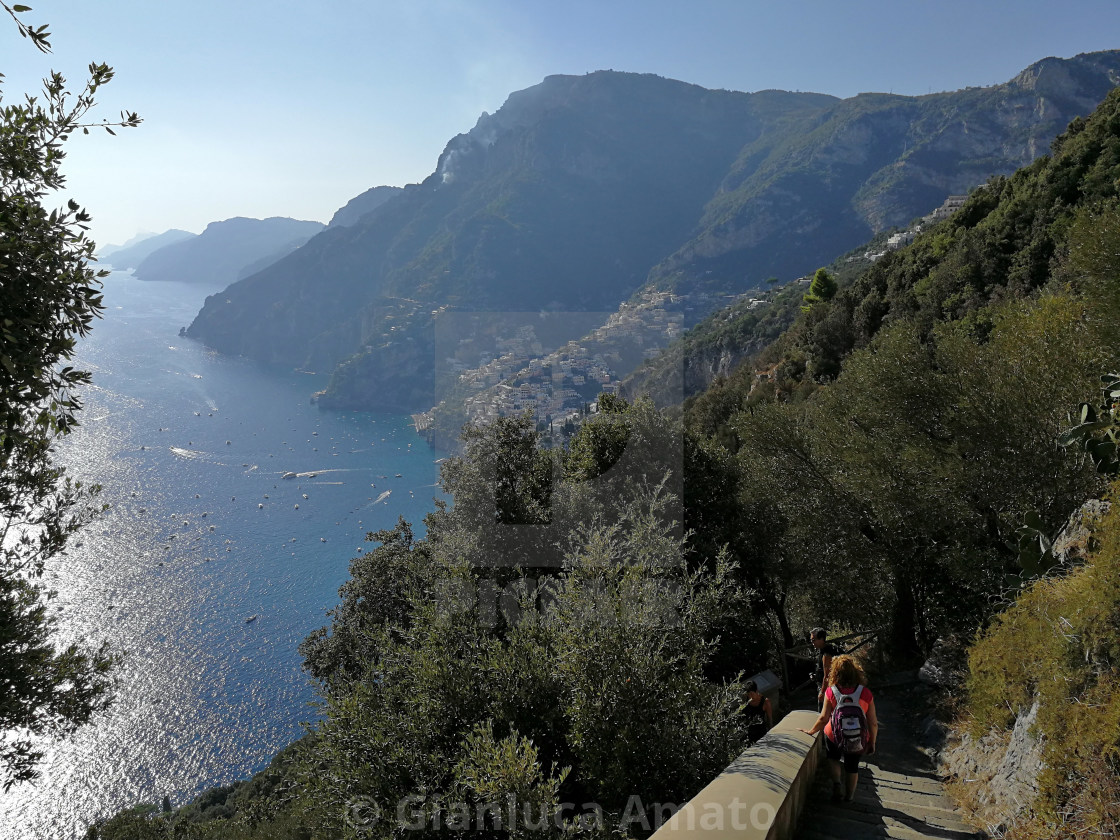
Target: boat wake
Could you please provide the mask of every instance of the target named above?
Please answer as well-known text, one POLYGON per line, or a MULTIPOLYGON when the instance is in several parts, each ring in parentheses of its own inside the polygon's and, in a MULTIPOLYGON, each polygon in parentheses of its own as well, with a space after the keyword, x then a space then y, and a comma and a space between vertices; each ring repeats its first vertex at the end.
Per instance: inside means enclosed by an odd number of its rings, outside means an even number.
POLYGON ((173 446, 169 448, 172 453, 180 457, 194 460, 199 459, 204 459, 208 457, 208 453, 173 446))
POLYGON ((177 456, 184 459, 201 461, 219 466, 226 466, 225 463, 215 460, 211 454, 206 452, 193 450, 173 446, 169 448, 172 453, 177 456))

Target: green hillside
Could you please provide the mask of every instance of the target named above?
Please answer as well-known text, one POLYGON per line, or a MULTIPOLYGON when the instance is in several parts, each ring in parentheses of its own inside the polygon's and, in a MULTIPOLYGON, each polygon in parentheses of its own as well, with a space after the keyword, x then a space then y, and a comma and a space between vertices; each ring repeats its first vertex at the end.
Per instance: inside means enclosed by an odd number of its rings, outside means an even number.
POLYGON ((947 194, 964 192, 996 174, 1007 174, 1035 159, 1074 116, 1089 114, 1117 80, 1112 53, 1085 54, 1068 63, 1054 58, 1038 62, 1005 84, 916 97, 866 93, 834 104, 805 130, 767 135, 746 146, 704 214, 697 237, 653 272, 654 280, 677 288, 738 283, 737 273, 749 265, 749 279, 757 284, 768 276, 793 277, 814 269, 796 257, 815 253, 818 266, 888 227, 905 225, 936 207, 947 194), (766 237, 777 225, 788 245, 780 250, 765 247, 766 237), (1091 80, 1098 79, 1104 86, 1096 88, 1091 80))
MULTIPOLYGON (((805 393, 837 376, 850 353, 870 345, 884 325, 911 322, 925 336, 940 322, 952 321, 981 338, 990 327, 990 304, 1029 296, 1046 287, 1057 288, 1069 277, 1065 262, 1076 220, 1083 215, 1109 211, 1117 197, 1120 172, 1120 90, 1114 90, 1089 120, 1076 120, 1053 144, 1053 152, 1007 178, 996 178, 977 190, 954 216, 932 227, 909 246, 888 253, 839 290, 834 298, 798 315, 788 331, 755 357, 752 367, 740 371, 732 389, 752 388, 755 368, 766 371, 765 389, 789 397, 805 393)), ((729 385, 722 381, 708 394, 696 398, 697 416, 704 415, 707 430, 712 432, 726 412, 710 415, 715 403, 738 404, 725 391, 729 385)), ((688 341, 701 347, 708 339, 697 330, 688 341)))

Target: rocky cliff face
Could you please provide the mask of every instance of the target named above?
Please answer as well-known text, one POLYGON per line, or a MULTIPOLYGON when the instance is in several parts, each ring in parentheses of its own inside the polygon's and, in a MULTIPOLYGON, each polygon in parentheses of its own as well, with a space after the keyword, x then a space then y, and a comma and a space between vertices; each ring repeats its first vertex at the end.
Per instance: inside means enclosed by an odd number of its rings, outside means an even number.
MULTIPOLYGON (((366 407, 380 404, 426 410, 435 365, 425 333, 435 310, 611 311, 648 283, 686 294, 746 292, 773 274, 787 279, 810 271, 865 241, 877 230, 928 213, 947 197, 1028 162, 1068 122, 1104 96, 1120 66, 1120 52, 1043 62, 1008 84, 917 98, 868 93, 846 101, 815 94, 713 91, 659 77, 607 72, 578 77, 556 76, 511 96, 503 108, 449 142, 429 179, 400 191, 348 227, 332 227, 283 260, 211 298, 187 333, 222 351, 320 371, 342 365, 322 403, 366 407)), ((704 376, 734 361, 727 353, 704 360, 704 376)))
MULTIPOLYGON (((977 737, 969 733, 967 720, 962 720, 948 730, 948 737, 939 752, 939 771, 950 779, 954 796, 969 813, 970 821, 986 826, 994 836, 1004 836, 1020 821, 1028 817, 1036 804, 1047 734, 1038 726, 1041 699, 1037 695, 1029 708, 1020 709, 1010 730, 993 729, 977 737)), ((1110 502, 1091 498, 1072 514, 1054 540, 1054 558, 1057 563, 1069 569, 1088 561, 1099 546, 1095 534, 1112 506, 1110 502)), ((966 651, 957 644, 947 648, 956 652, 959 663, 954 669, 962 678, 967 671, 966 651)), ((953 690, 961 689, 961 679, 953 679, 953 690)))
POLYGON ((622 384, 622 395, 630 400, 647 395, 659 406, 671 406, 679 404, 681 400, 703 392, 719 379, 728 377, 744 361, 761 350, 769 343, 769 339, 726 336, 714 342, 701 345, 682 344, 668 349, 662 356, 633 372, 622 384))
POLYGON ((1029 811, 1038 793, 1038 777, 1042 767, 1043 739, 1035 729, 1039 709, 1038 702, 1018 716, 1011 732, 993 732, 976 739, 961 728, 951 733, 946 748, 941 754, 940 772, 950 779, 950 788, 965 809, 971 822, 987 826, 990 833, 1001 836, 1029 811))

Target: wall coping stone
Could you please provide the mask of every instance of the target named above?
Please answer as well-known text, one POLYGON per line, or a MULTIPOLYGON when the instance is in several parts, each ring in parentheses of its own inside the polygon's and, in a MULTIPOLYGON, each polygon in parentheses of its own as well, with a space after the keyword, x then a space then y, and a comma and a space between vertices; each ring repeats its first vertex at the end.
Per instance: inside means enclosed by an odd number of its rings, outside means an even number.
POLYGON ((726 769, 694 797, 652 835, 651 840, 791 840, 799 816, 813 783, 822 751, 818 743, 822 735, 809 736, 798 729, 811 729, 819 714, 809 711, 792 711, 776 724, 759 742, 748 748, 726 769))

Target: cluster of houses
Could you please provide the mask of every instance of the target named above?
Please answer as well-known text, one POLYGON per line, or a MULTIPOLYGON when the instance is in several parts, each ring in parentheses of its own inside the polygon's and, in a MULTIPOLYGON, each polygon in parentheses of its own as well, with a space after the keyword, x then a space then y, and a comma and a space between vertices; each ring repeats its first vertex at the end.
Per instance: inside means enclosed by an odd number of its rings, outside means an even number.
POLYGON ((873 262, 883 256, 888 252, 901 248, 913 241, 926 225, 939 222, 949 217, 964 205, 968 197, 967 195, 950 195, 945 200, 942 205, 905 230, 892 234, 887 240, 883 249, 879 251, 868 251, 863 254, 864 258, 873 262))
MULTIPOLYGON (((461 399, 466 419, 476 424, 531 410, 540 421, 550 421, 558 427, 594 407, 594 402, 600 393, 618 393, 621 375, 625 375, 644 359, 655 356, 685 329, 683 309, 688 296, 652 290, 622 305, 606 322, 578 341, 572 341, 551 352, 545 352, 532 325, 521 326, 511 335, 494 340, 494 357, 482 356, 478 367, 470 368, 452 358, 445 361, 446 368, 458 374, 456 391, 467 394, 461 399)), ((441 405, 427 415, 416 415, 417 428, 431 426, 433 413, 439 414, 441 405)))
MULTIPOLYGON (((550 422, 555 429, 595 409, 595 401, 600 393, 619 393, 621 378, 636 368, 642 360, 656 357, 671 341, 685 332, 687 313, 702 315, 746 298, 751 309, 767 304, 766 298, 743 295, 714 295, 698 292, 687 295, 649 289, 611 314, 606 322, 581 339, 547 353, 532 324, 513 328, 512 334, 494 338, 473 367, 471 361, 453 357, 444 360, 444 370, 454 378, 453 394, 430 411, 412 416, 419 432, 455 418, 447 431, 456 432, 462 420, 481 424, 529 410, 542 422, 550 422)), ((910 243, 926 226, 951 216, 967 201, 968 195, 951 195, 939 207, 907 229, 890 235, 882 251, 864 253, 863 258, 873 261, 910 243)), ((812 277, 804 277, 792 282, 808 285, 812 277)), ((477 346, 471 338, 462 341, 477 346)))

